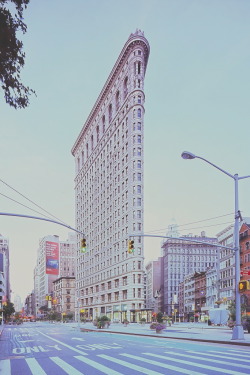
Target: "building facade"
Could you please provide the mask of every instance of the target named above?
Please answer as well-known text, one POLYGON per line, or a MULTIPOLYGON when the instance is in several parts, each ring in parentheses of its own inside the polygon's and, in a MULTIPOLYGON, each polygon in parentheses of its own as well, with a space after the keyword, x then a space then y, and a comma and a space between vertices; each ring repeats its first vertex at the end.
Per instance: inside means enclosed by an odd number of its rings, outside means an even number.
POLYGON ((75 159, 75 186, 76 228, 84 234, 87 242, 87 253, 80 252, 80 235, 78 239, 78 245, 76 271, 76 281, 77 295, 80 300, 80 308, 85 310, 88 317, 94 317, 106 314, 112 319, 137 321, 144 306, 144 261, 143 238, 139 236, 134 238, 134 250, 133 254, 128 254, 127 247, 128 239, 131 234, 140 235, 143 231, 143 198, 144 188, 143 183, 144 145, 144 80, 149 54, 149 45, 142 32, 138 30, 128 38, 103 88, 72 149, 72 153, 75 159))
MULTIPOLYGON (((239 280, 247 280, 250 284, 250 220, 249 223, 244 223, 241 227, 239 235, 240 237, 240 256, 241 279, 239 280)), ((247 311, 250 312, 250 290, 246 290, 242 295, 241 293, 241 303, 242 303, 247 307, 247 311)))
MULTIPOLYGON (((219 263, 218 296, 218 300, 224 301, 223 302, 226 307, 235 299, 235 254, 233 250, 228 249, 220 248, 219 263)), ((232 224, 227 227, 217 234, 218 241, 221 245, 230 247, 234 248, 234 225, 232 224)))
POLYGON ((164 266, 163 265, 164 279, 164 312, 168 315, 172 315, 173 311, 178 308, 178 304, 177 297, 179 293, 179 284, 183 281, 185 276, 197 272, 204 272, 208 267, 216 268, 217 266, 218 253, 217 243, 217 238, 206 237, 203 231, 200 236, 183 236, 179 239, 172 238, 162 242, 162 246, 164 266))
POLYGON ((10 279, 10 271, 9 250, 9 242, 8 238, 3 236, 0 233, 0 301, 1 307, 4 302, 10 302, 11 298, 10 279))
POLYGON ((163 258, 159 256, 158 260, 151 261, 147 264, 145 268, 146 272, 146 308, 151 310, 157 313, 163 310, 163 258))
POLYGON ((69 233, 67 241, 60 241, 58 235, 48 235, 39 240, 39 247, 37 253, 37 263, 34 272, 35 312, 36 316, 42 313, 41 311, 41 307, 50 308, 52 307, 51 303, 53 294, 53 282, 60 277, 75 277, 75 267, 76 245, 76 235, 73 233, 69 233))
POLYGON ((53 296, 54 294, 53 302, 54 300, 53 307, 56 312, 60 313, 63 317, 64 315, 67 316, 71 313, 72 317, 75 315, 75 277, 65 276, 64 276, 57 279, 52 283, 54 284, 53 291, 53 296))

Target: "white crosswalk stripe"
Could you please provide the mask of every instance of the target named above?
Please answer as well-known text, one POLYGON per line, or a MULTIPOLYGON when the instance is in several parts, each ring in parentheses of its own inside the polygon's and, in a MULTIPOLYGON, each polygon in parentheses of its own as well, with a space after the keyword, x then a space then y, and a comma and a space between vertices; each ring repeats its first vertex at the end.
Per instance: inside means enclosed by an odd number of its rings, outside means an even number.
POLYGON ((32 373, 32 374, 41 375, 46 375, 46 373, 39 364, 35 358, 26 358, 26 361, 32 373))
MULTIPOLYGON (((179 372, 183 373, 181 374, 196 375, 203 375, 203 373, 201 372, 197 372, 193 370, 189 370, 175 366, 170 365, 165 363, 157 362, 159 361, 150 360, 146 358, 128 354, 121 354, 121 355, 126 357, 135 359, 143 362, 146 363, 152 364, 161 367, 179 372)), ((162 358, 166 360, 167 358, 162 356, 162 358)))
POLYGON ((10 360, 6 360, 8 359, 0 361, 0 374, 2 371, 2 374, 7 375, 11 375, 11 365, 10 360))
POLYGON ((164 374, 159 372, 147 369, 137 365, 121 360, 117 358, 111 357, 107 355, 99 355, 97 356, 106 359, 110 361, 121 365, 130 369, 131 369, 135 370, 144 374, 151 375, 164 375, 164 374))
MULTIPOLYGON (((206 361, 210 360, 208 358, 204 358, 200 356, 196 356, 188 354, 184 354, 173 352, 169 352, 165 352, 170 355, 174 355, 184 357, 186 357, 190 359, 197 359, 202 361, 206 361)), ((227 360, 228 361, 224 361, 213 359, 213 363, 225 364, 228 365, 230 358, 230 357, 215 355, 206 353, 202 353, 203 356, 209 356, 215 358, 226 358, 227 360)), ((250 369, 250 366, 240 364, 236 363, 231 363, 230 361, 230 366, 234 367, 238 367, 248 369, 250 369)), ((241 359, 235 359, 233 360, 240 361, 240 360, 242 361, 250 363, 249 362, 249 361, 241 359)))
POLYGON ((247 366, 246 351, 243 357, 234 358, 235 354, 241 356, 241 353, 236 353, 222 352, 204 352, 183 351, 181 352, 168 350, 164 350, 162 355, 149 352, 136 355, 123 352, 117 355, 97 354, 95 357, 83 355, 73 355, 68 363, 63 357, 56 356, 37 358, 31 357, 0 360, 0 375, 46 375, 57 374, 78 375, 100 374, 111 375, 123 375, 129 371, 129 373, 138 373, 149 375, 161 375, 177 373, 185 375, 206 375, 209 370, 214 374, 237 375, 245 375, 250 374, 250 364, 247 366), (234 371, 233 367, 237 367, 234 371))
MULTIPOLYGON (((249 358, 249 350, 248 352, 238 351, 234 351, 230 350, 230 354, 229 352, 227 353, 230 357, 232 354, 231 352, 233 352, 234 358, 234 360, 236 355, 238 357, 249 358), (242 354, 239 354, 240 353, 242 354)), ((215 351, 209 351, 209 353, 215 353, 222 354, 226 354, 225 352, 215 351)))
MULTIPOLYGON (((200 364, 193 362, 185 360, 167 357, 167 360, 189 365, 196 367, 200 367, 202 369, 207 369, 219 372, 226 374, 235 375, 242 375, 242 372, 235 371, 227 369, 224 369, 213 366, 206 365, 204 364, 200 364)), ((142 353, 146 355, 147 355, 161 359, 166 359, 166 357, 161 355, 158 355, 150 353, 142 353)), ((167 351, 166 354, 169 354, 167 351)))
MULTIPOLYGON (((74 368, 74 367, 63 360, 61 358, 57 357, 50 357, 50 359, 60 367, 69 375, 83 375, 83 373, 74 368)), ((36 375, 35 372, 34 375, 36 375)))
POLYGON ((111 369, 111 368, 105 366, 87 358, 82 356, 76 356, 74 357, 81 361, 93 367, 98 370, 102 371, 104 374, 113 375, 121 375, 121 373, 111 369))

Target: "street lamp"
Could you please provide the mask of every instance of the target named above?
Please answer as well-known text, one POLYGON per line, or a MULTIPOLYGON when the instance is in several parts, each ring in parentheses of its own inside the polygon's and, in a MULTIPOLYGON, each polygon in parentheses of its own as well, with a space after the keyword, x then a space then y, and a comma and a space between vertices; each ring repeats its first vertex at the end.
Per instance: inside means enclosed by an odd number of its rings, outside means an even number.
POLYGON ((184 151, 181 155, 183 159, 192 159, 197 158, 202 160, 211 165, 233 179, 234 180, 235 202, 235 213, 234 236, 234 240, 235 262, 235 294, 236 316, 236 323, 234 327, 232 335, 232 339, 236 340, 240 340, 244 339, 244 333, 243 328, 241 322, 241 313, 240 298, 240 294, 238 289, 238 285, 240 280, 240 264, 239 241, 239 219, 241 216, 239 209, 238 186, 238 181, 242 179, 250 178, 250 175, 246 176, 239 177, 238 174, 233 175, 207 160, 188 151, 184 151))

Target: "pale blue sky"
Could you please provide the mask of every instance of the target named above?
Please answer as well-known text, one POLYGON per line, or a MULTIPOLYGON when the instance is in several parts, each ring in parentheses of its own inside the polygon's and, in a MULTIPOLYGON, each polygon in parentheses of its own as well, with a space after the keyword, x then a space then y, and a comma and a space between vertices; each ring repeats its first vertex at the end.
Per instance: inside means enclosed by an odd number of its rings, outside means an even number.
MULTIPOLYGON (((74 160, 71 154, 71 149, 119 54, 130 34, 138 28, 143 30, 151 48, 145 82, 145 232, 167 227, 174 219, 181 225, 234 212, 233 180, 199 160, 185 161, 179 156, 183 150, 188 150, 206 158, 233 174, 249 175, 250 106, 249 101, 250 75, 250 0, 113 0, 32 0, 24 15, 29 30, 23 38, 26 55, 26 65, 22 72, 22 81, 37 91, 37 98, 32 97, 29 109, 16 111, 5 104, 2 93, 0 99, 1 161, 0 178, 58 217, 74 226, 74 160)), ((0 233, 9 237, 11 257, 11 278, 13 292, 25 297, 33 288, 33 275, 39 239, 48 234, 59 234, 61 239, 66 239, 68 230, 52 224, 0 216, 0 233)), ((209 236, 214 236, 235 218, 233 214, 219 219, 183 227, 181 234, 199 234, 204 229, 209 236)), ((250 180, 240 181, 240 208, 245 216, 250 216, 249 190, 250 180)), ((37 215, 0 195, 0 211, 37 215)), ((160 255, 160 240, 145 239, 146 261, 160 255)), ((26 204, 31 205, 6 187, 0 183, 0 193, 5 194, 26 204)))

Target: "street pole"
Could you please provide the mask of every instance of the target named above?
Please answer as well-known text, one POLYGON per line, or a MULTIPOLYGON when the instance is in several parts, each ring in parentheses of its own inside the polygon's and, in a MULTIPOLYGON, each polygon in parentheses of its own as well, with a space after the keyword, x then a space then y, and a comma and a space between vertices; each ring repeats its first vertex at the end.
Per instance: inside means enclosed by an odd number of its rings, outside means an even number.
POLYGON ((234 227, 235 249, 235 297, 236 319, 236 323, 233 329, 233 332, 232 339, 244 339, 244 333, 243 328, 241 322, 241 308, 240 293, 238 287, 240 279, 240 262, 239 239, 239 220, 240 216, 239 211, 238 185, 238 174, 234 174, 235 188, 235 223, 234 227))
POLYGON ((239 220, 241 217, 239 209, 238 180, 243 179, 250 178, 250 175, 239 177, 238 174, 233 175, 231 174, 204 158, 187 151, 184 151, 181 155, 183 159, 188 159, 190 160, 196 158, 200 159, 211 165, 222 172, 230 177, 234 180, 235 202, 235 211, 234 234, 234 240, 235 262, 235 297, 236 319, 236 323, 233 329, 232 340, 244 340, 244 333, 243 328, 241 322, 241 311, 240 294, 238 286, 240 279, 240 262, 239 239, 239 220))

